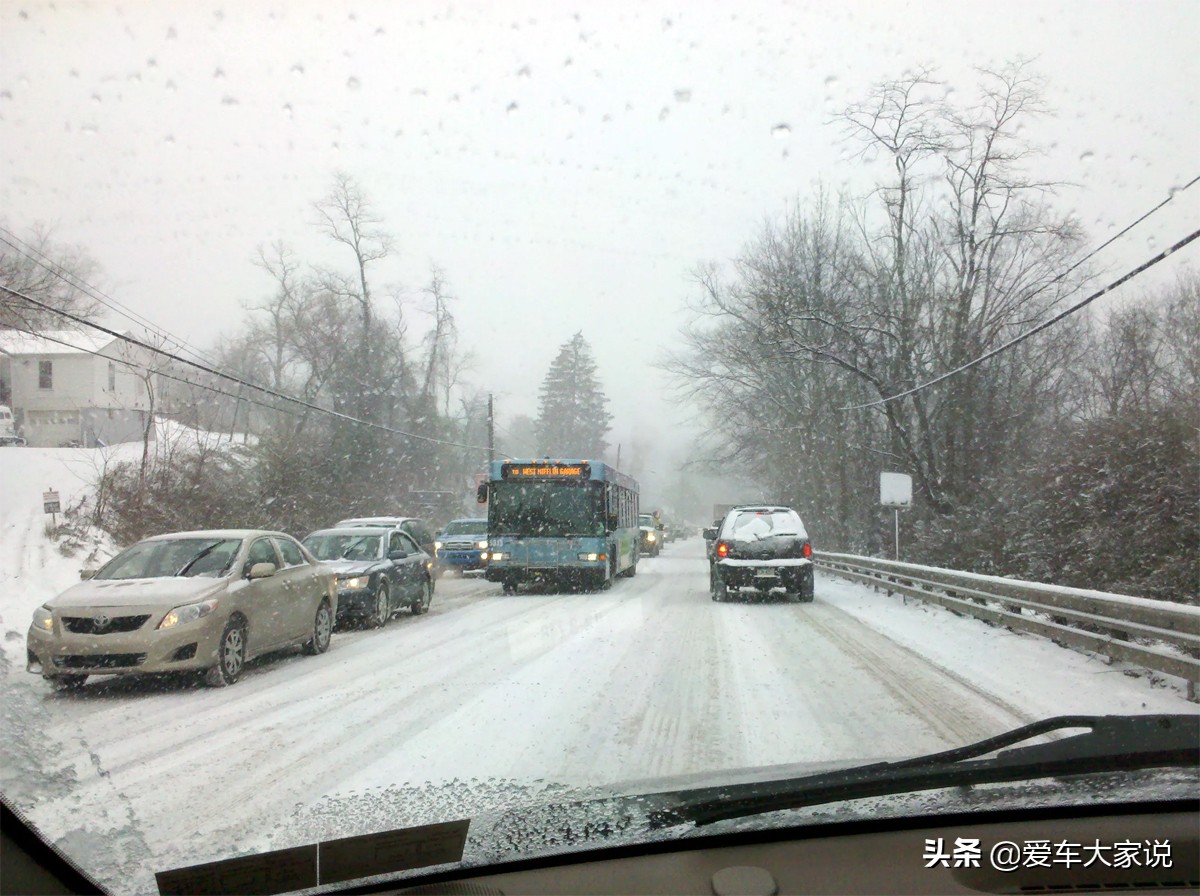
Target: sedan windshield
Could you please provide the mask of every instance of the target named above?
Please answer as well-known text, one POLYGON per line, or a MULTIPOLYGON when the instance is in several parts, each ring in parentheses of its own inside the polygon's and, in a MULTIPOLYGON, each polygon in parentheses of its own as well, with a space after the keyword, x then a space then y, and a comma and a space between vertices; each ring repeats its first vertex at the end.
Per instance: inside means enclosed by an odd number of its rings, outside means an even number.
POLYGON ((121 553, 102 568, 96 575, 95 579, 130 579, 187 576, 220 577, 228 571, 241 546, 241 540, 235 539, 188 538, 184 539, 146 541, 136 545, 121 553))
POLYGON ((381 558, 382 554, 383 537, 379 535, 369 535, 343 533, 315 536, 311 536, 302 543, 318 560, 326 561, 347 560, 368 560, 381 558))

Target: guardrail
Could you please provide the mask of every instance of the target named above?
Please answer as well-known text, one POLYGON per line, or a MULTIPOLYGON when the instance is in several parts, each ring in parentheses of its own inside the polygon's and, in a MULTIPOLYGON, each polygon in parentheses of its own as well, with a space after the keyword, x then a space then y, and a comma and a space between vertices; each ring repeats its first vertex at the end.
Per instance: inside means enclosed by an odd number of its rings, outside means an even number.
POLYGON ((949 570, 847 554, 816 552, 813 558, 818 567, 842 577, 946 607, 953 611, 1018 630, 1041 635, 1063 644, 1084 649, 1186 680, 1188 699, 1196 702, 1200 671, 1200 607, 1122 595, 949 570))

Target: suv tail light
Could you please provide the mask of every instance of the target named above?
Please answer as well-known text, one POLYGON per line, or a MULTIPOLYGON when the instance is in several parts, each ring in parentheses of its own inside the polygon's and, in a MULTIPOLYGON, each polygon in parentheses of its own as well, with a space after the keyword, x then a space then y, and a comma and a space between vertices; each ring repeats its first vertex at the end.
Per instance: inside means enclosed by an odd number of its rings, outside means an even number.
POLYGON ((811 558, 812 554, 812 549, 810 543, 806 541, 803 545, 802 553, 805 558, 811 558))
POLYGON ((729 545, 725 542, 722 541, 717 543, 715 551, 717 556, 720 558, 726 558, 729 554, 729 545))

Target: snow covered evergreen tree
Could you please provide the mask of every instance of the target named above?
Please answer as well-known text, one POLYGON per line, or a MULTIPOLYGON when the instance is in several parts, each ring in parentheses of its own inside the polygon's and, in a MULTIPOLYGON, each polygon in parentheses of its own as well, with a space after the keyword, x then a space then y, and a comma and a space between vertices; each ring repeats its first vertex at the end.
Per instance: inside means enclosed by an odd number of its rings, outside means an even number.
POLYGON ((608 445, 606 438, 612 418, 606 408, 608 401, 596 376, 596 368, 589 345, 578 331, 560 350, 545 376, 540 390, 539 413, 536 428, 540 448, 545 455, 556 457, 602 458, 608 445))

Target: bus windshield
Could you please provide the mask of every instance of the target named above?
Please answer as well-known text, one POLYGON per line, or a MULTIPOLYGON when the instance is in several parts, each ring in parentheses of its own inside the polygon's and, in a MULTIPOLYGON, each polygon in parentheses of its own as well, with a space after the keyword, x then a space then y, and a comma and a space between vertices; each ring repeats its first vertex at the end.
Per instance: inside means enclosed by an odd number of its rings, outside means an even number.
POLYGON ((489 506, 489 531, 494 534, 554 537, 592 536, 605 534, 602 483, 587 481, 531 481, 517 482, 492 482, 489 506))

